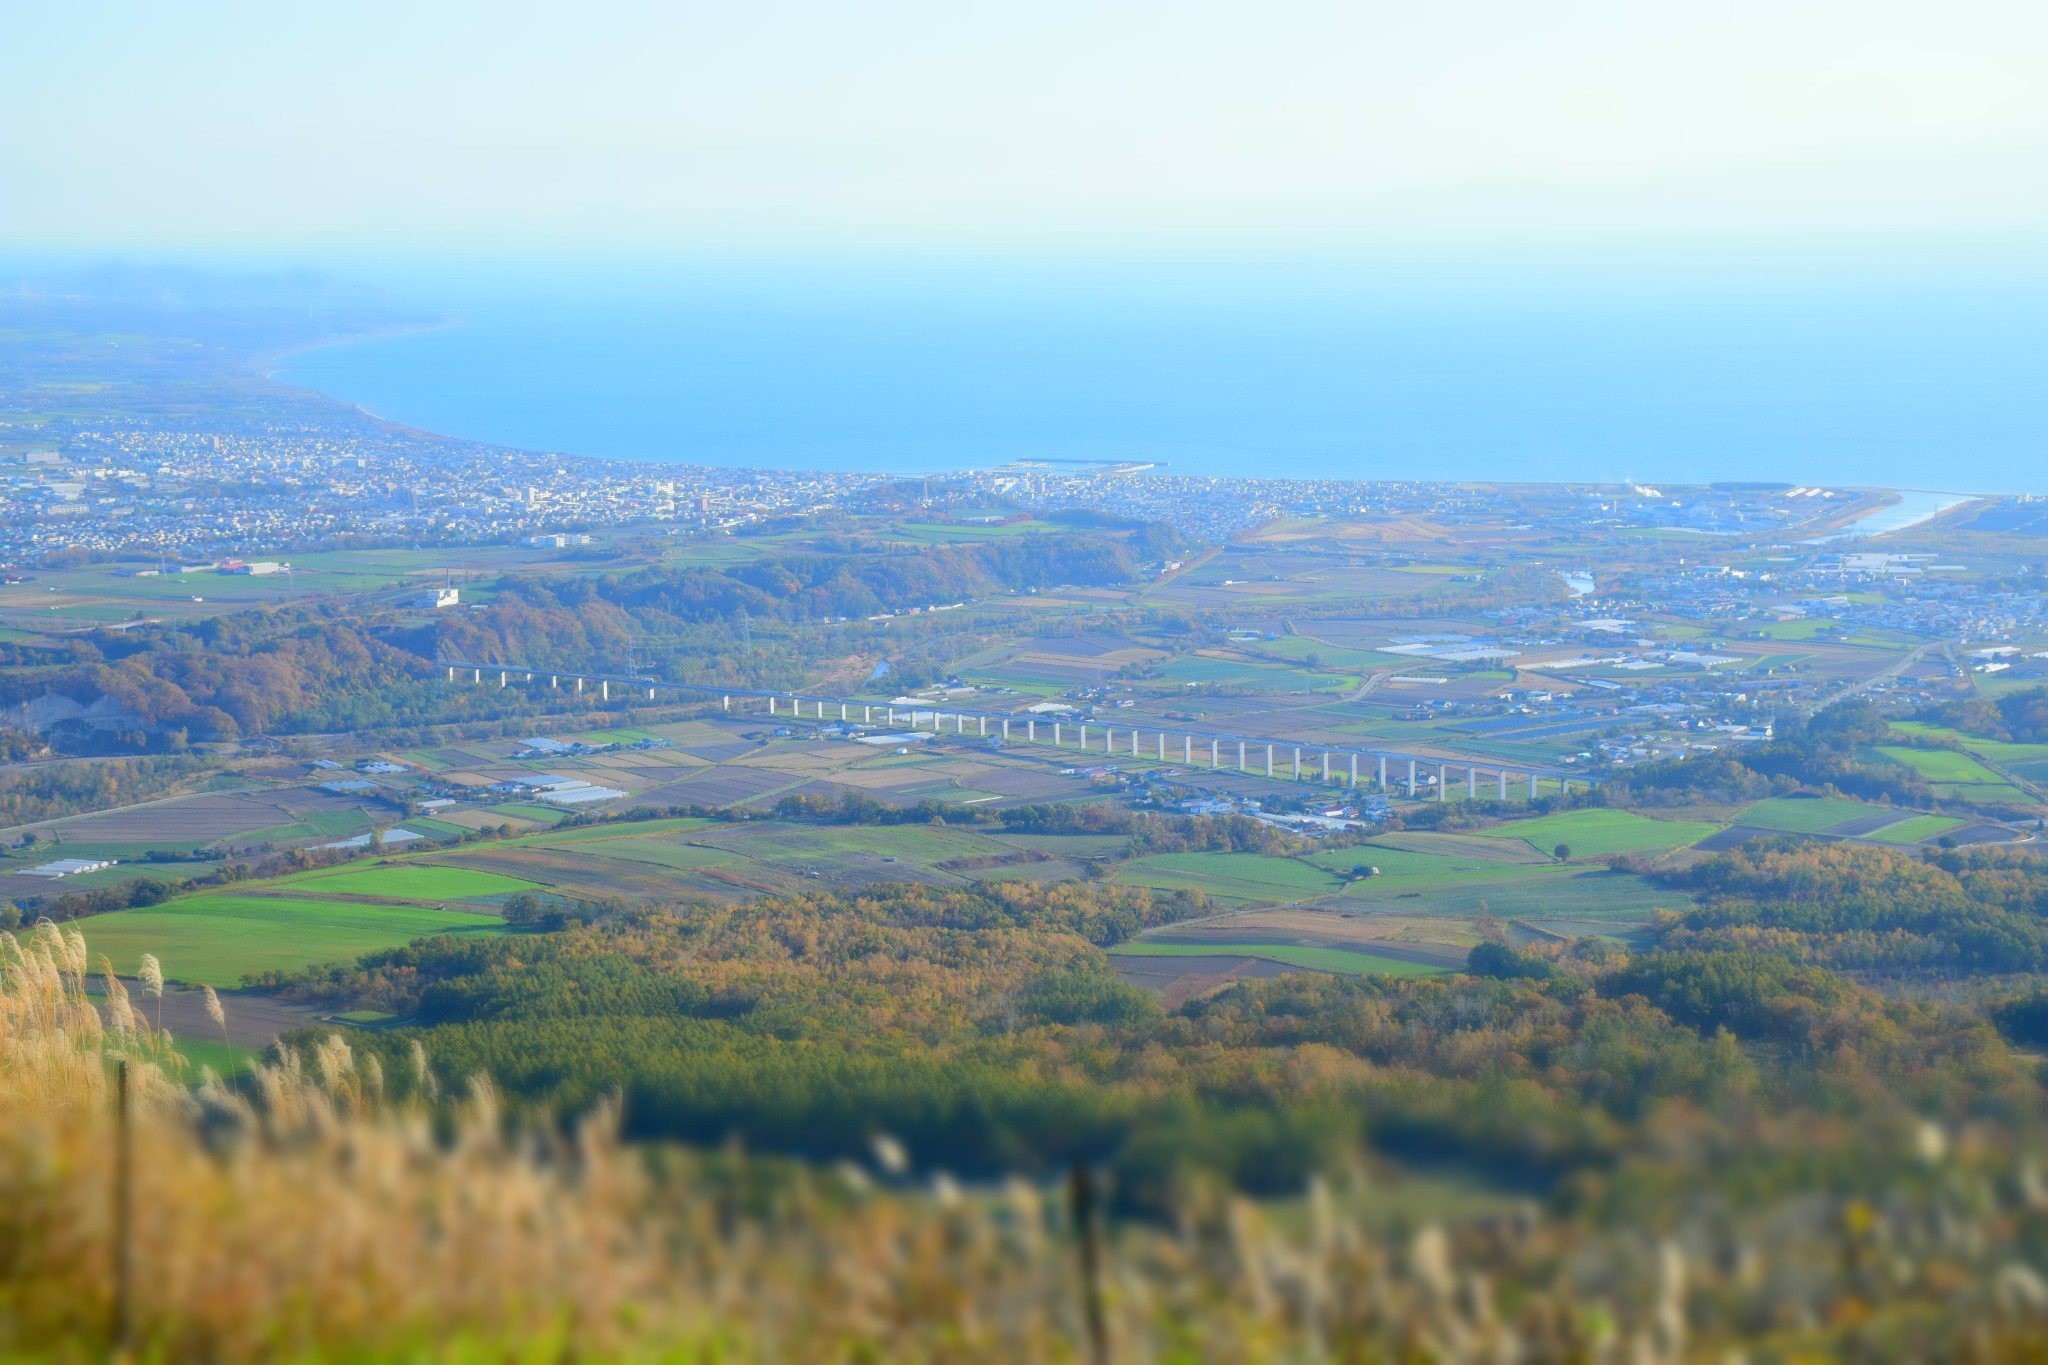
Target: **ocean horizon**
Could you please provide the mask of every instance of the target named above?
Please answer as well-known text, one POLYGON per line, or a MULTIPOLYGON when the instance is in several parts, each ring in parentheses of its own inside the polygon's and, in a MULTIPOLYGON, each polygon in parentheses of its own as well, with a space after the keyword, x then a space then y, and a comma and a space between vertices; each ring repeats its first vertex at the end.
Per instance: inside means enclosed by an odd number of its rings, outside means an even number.
POLYGON ((534 271, 475 272, 449 287, 413 281, 400 294, 449 322, 288 356, 275 376, 418 429, 519 448, 640 461, 808 470, 931 473, 1033 459, 1154 461, 1187 476, 1524 482, 1778 482, 2048 494, 2048 279, 2037 269, 1911 272, 1873 262, 1860 271, 1604 269, 1583 263, 1542 277, 1452 266, 1027 271, 752 267, 549 276, 534 271))

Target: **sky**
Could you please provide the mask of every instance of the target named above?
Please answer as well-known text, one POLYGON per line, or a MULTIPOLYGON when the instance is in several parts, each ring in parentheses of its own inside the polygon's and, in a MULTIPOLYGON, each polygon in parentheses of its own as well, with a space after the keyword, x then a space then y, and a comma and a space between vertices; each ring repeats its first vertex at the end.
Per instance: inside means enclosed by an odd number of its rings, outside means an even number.
POLYGON ((2035 0, 1727 0, 1710 6, 1621 0, 1299 0, 963 4, 956 0, 483 3, 371 0, 341 5, 73 1, 11 7, 0 97, 0 248, 487 252, 965 246, 1334 245, 1360 241, 1711 235, 2037 234, 2048 228, 2048 7, 2035 0))

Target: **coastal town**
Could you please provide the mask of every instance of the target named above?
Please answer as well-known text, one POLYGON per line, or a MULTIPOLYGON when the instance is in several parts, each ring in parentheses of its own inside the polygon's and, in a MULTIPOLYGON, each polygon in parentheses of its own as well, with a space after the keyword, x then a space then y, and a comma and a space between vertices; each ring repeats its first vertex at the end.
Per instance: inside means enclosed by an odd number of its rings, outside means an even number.
MULTIPOLYGON (((673 533, 738 531, 783 519, 865 509, 877 500, 947 509, 977 499, 1018 511, 1074 509, 1171 524, 1188 534, 1215 541, 1284 518, 1425 518, 1442 527, 1496 526, 1503 545, 1646 531, 1696 535, 1709 555, 1717 545, 1773 543, 1805 550, 1882 512, 1892 497, 1880 491, 1777 485, 1721 485, 1664 490, 1636 484, 1576 488, 1405 481, 1194 477, 1153 462, 1019 460, 982 469, 939 474, 738 469, 678 462, 644 463, 514 450, 393 428, 336 405, 328 420, 219 425, 90 423, 0 417, 0 562, 21 563, 55 552, 89 556, 271 556, 344 538, 358 544, 504 544, 537 534, 648 525, 673 533)), ((1849 555, 1829 562, 1841 575, 1937 575, 1944 567, 1931 561, 1875 563, 1849 555)), ((2011 499, 1982 507, 2008 517, 2031 500, 2011 499)))

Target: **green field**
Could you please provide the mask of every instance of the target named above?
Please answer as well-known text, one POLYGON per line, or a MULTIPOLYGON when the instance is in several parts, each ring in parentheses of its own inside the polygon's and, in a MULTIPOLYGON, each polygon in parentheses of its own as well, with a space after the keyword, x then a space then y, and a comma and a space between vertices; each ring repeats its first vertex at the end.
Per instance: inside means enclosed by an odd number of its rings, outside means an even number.
POLYGON ((578 851, 593 856, 616 859, 682 871, 688 871, 723 865, 741 860, 743 855, 727 850, 652 839, 612 840, 592 847, 587 844, 578 851))
POLYGON ((557 830, 541 831, 497 841, 492 846, 499 848, 568 845, 604 841, 622 841, 664 834, 727 827, 718 822, 696 817, 674 817, 634 822, 608 822, 557 830))
POLYGON ((1138 940, 1111 949, 1112 956, 1179 957, 1249 956, 1301 967, 1346 974, 1380 974, 1406 976, 1444 975, 1446 969, 1346 950, 1286 944, 1162 944, 1138 940))
POLYGON ((1832 633, 1843 629, 1841 623, 1825 619, 1806 618, 1773 622, 1760 627, 1748 628, 1751 635, 1775 641, 1807 641, 1825 633, 1832 633))
POLYGON ((288 878, 281 884, 309 889, 317 893, 369 896, 422 901, 461 899, 540 889, 537 883, 476 869, 407 863, 335 872, 312 872, 288 878))
POLYGON ((562 809, 519 803, 509 803, 488 807, 491 812, 546 824, 552 824, 562 818, 565 813, 562 809))
POLYGON ((470 832, 464 827, 425 817, 408 819, 403 827, 409 830, 443 839, 460 837, 470 832))
POLYGON ((1569 845, 1572 857, 1602 857, 1625 852, 1660 851, 1686 846, 1717 832, 1720 826, 1706 823, 1656 820, 1622 810, 1586 809, 1514 822, 1486 832, 1494 837, 1522 839, 1539 852, 1548 854, 1559 844, 1569 845))
POLYGON ((203 1068, 211 1069, 218 1076, 230 1078, 248 1069, 252 1063, 261 1059, 261 1053, 249 1048, 234 1046, 218 1038, 209 1040, 180 1037, 174 1040, 174 1051, 185 1060, 189 1068, 187 1079, 196 1083, 203 1068))
POLYGON ((553 736, 563 741, 598 746, 613 744, 630 744, 657 737, 647 730, 625 727, 615 729, 599 730, 567 735, 553 736))
POLYGON ((1742 810, 1734 821, 1739 826, 1795 833, 1817 833, 1853 819, 1875 813, 1878 808, 1843 798, 1779 797, 1758 802, 1742 810))
POLYGON ((338 839, 352 836, 371 828, 372 822, 367 813, 359 809, 312 811, 296 820, 231 836, 234 840, 251 842, 284 841, 318 838, 338 839))
POLYGON ((2015 743, 1973 736, 1952 728, 1917 722, 1894 722, 1891 728, 1902 733, 1948 739, 1959 744, 1966 750, 1982 758, 2008 766, 2016 764, 2048 762, 2048 743, 2015 743))
POLYGON ((1964 821, 1942 816, 1925 815, 1905 819, 1864 836, 1877 841, 1900 844, 1915 843, 1942 835, 1962 826, 1964 821))
POLYGON ((1547 850, 1540 854, 1517 839, 1504 840, 1491 833, 1453 833, 1429 831, 1396 831, 1377 834, 1373 840, 1374 846, 1437 856, 1472 858, 1540 865, 1550 860, 1547 850))
POLYGON ((2034 804, 2034 798, 2015 786, 2001 782, 1988 783, 1937 783, 1932 786, 1933 793, 1940 799, 1970 803, 2026 806, 2034 804))
POLYGON ((1155 855, 1124 864, 1115 872, 1115 881, 1166 890, 1198 889, 1215 898, 1231 902, 1286 901, 1320 898, 1342 888, 1340 877, 1304 861, 1245 853, 1204 852, 1155 855))
POLYGON ((1684 910, 1692 903, 1686 893, 1663 887, 1642 876, 1605 870, 1552 870, 1517 881, 1442 883, 1387 882, 1384 877, 1358 882, 1339 896, 1324 903, 1328 908, 1354 908, 1428 916, 1474 917, 1483 912, 1497 918, 1549 918, 1624 924, 1645 921, 1657 910, 1684 910))
POLYGON ((1901 746, 1878 746, 1876 752, 1891 760, 1911 769, 1919 776, 1931 782, 1975 784, 2002 784, 2004 779, 1970 754, 1954 750, 1917 748, 1901 746))
POLYGON ((448 932, 501 932, 503 925, 496 917, 432 909, 232 894, 209 894, 170 901, 156 907, 111 912, 78 922, 95 965, 103 953, 120 973, 133 974, 144 952, 156 954, 168 979, 222 986, 238 985, 245 975, 351 960, 369 951, 402 945, 418 937, 448 932))
POLYGON ((1307 861, 1343 874, 1355 866, 1377 867, 1380 875, 1351 884, 1355 887, 1396 885, 1405 890, 1417 885, 1512 881, 1561 876, 1564 870, 1555 863, 1530 864, 1497 859, 1430 854, 1373 844, 1324 850, 1307 855, 1307 861))
POLYGON ((997 855, 1010 851, 1002 844, 978 833, 931 825, 851 826, 791 826, 774 828, 771 834, 753 830, 745 840, 735 840, 729 847, 744 848, 750 855, 779 858, 784 856, 862 854, 893 856, 907 862, 932 863, 955 858, 997 855))

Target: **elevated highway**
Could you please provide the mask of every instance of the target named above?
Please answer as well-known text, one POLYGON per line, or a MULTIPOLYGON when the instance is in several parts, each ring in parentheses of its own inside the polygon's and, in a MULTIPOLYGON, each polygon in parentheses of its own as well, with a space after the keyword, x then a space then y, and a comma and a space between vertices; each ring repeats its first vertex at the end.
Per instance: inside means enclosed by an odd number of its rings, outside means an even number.
POLYGON ((1020 712, 957 708, 937 703, 906 705, 787 691, 718 687, 629 675, 537 669, 514 665, 443 662, 450 684, 598 692, 600 699, 656 699, 661 692, 681 692, 717 700, 725 713, 866 726, 956 738, 1051 747, 1108 761, 1119 757, 1403 795, 1447 800, 1458 776, 1469 800, 1486 795, 1502 801, 1595 786, 1598 779, 1561 768, 1412 752, 1393 748, 1302 745, 1289 738, 1224 732, 1198 726, 1172 727, 1020 712))

